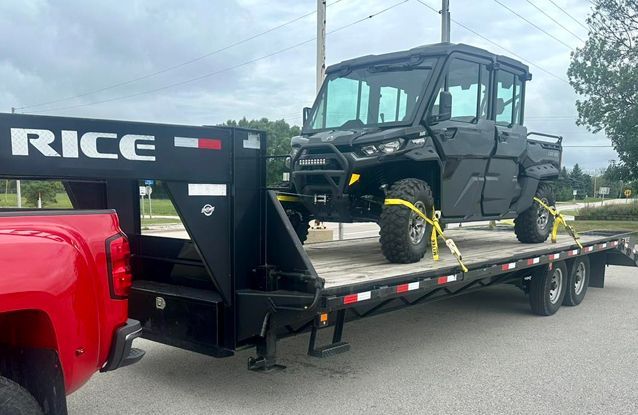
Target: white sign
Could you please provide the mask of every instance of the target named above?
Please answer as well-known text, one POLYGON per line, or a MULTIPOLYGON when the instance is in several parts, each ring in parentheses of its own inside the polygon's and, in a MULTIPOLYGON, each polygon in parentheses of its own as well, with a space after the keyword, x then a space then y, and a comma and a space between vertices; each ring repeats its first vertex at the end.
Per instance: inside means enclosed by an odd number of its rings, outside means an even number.
POLYGON ((608 187, 600 187, 598 193, 602 195, 609 195, 610 191, 610 188, 608 187))
POLYGON ((573 190, 573 196, 575 196, 579 193, 578 192, 577 190, 573 190))
POLYGON ((147 187, 143 186, 139 186, 139 193, 140 197, 143 197, 147 195, 146 191, 147 187))

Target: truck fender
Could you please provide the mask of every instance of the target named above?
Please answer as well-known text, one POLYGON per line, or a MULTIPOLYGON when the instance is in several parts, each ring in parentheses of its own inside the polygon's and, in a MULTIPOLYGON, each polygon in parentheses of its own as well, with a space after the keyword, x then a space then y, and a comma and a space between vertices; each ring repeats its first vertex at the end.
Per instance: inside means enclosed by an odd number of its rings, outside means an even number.
POLYGON ((426 137, 424 145, 407 151, 405 154, 406 157, 415 161, 435 161, 440 162, 440 158, 437 150, 433 141, 431 137, 426 137))
POLYGON ((525 169, 524 176, 530 177, 539 180, 543 180, 554 179, 558 177, 560 172, 556 166, 550 163, 541 164, 532 166, 525 169))

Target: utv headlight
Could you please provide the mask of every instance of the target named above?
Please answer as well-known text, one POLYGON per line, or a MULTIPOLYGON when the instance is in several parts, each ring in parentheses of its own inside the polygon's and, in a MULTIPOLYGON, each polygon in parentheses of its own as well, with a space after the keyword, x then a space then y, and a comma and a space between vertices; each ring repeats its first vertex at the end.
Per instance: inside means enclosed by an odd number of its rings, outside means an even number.
POLYGON ((377 146, 380 151, 386 154, 390 154, 395 152, 399 150, 402 146, 404 141, 402 138, 399 138, 394 140, 383 143, 382 143, 377 146))
POLYGON ((369 156, 371 156, 379 152, 379 150, 373 145, 369 145, 361 147, 361 151, 364 155, 369 156))

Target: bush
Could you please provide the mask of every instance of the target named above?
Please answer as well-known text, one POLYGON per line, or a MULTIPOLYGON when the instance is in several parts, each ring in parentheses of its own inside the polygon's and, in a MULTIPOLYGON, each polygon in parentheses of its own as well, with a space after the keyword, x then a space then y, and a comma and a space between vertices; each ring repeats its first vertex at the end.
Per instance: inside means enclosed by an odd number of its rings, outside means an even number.
POLYGON ((598 207, 586 207, 579 210, 577 217, 578 220, 638 220, 638 202, 633 201, 626 204, 609 205, 598 207))
POLYGON ((37 207, 39 197, 42 202, 42 206, 57 203, 56 194, 65 190, 60 182, 52 181, 23 181, 21 187, 22 195, 26 200, 26 205, 33 207, 37 207))

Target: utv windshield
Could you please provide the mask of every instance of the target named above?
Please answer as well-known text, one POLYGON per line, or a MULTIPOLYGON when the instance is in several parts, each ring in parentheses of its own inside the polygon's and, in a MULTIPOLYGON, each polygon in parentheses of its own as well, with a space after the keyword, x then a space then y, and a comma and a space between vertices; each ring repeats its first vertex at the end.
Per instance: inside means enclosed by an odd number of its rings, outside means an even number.
POLYGON ((429 58, 416 64, 404 63, 372 65, 374 66, 329 74, 309 116, 305 130, 342 129, 355 129, 407 123, 411 121, 427 84, 431 76, 435 58, 429 58))

